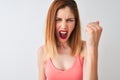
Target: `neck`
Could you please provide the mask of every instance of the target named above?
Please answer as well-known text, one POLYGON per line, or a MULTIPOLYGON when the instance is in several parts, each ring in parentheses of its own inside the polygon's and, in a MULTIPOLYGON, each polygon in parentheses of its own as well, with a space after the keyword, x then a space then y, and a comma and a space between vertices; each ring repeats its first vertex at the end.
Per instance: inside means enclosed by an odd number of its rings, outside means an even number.
POLYGON ((59 43, 57 47, 58 53, 61 54, 65 54, 63 55, 70 54, 71 54, 71 49, 68 43, 67 42, 65 43, 59 43))
POLYGON ((68 42, 64 43, 58 43, 58 48, 61 49, 65 49, 69 47, 68 42))

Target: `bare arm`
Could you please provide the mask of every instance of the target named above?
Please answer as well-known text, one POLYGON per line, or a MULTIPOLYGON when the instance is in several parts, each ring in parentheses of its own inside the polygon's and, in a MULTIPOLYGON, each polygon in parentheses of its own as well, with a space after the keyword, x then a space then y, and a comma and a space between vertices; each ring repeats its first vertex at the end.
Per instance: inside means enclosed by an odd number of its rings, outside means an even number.
POLYGON ((83 80, 98 80, 98 50, 94 48, 87 48, 87 53, 86 51, 87 54, 84 59, 84 67, 83 80))
POLYGON ((98 80, 98 48, 99 40, 101 35, 102 29, 99 25, 99 24, 98 20, 97 22, 93 22, 88 24, 86 28, 87 35, 88 37, 87 36, 86 47, 86 53, 84 57, 84 64, 83 67, 84 65, 83 70, 84 70, 83 73, 83 80, 98 80))
POLYGON ((45 79, 44 70, 44 65, 43 58, 44 52, 42 47, 41 46, 38 50, 37 56, 38 62, 38 76, 39 80, 47 80, 45 79))

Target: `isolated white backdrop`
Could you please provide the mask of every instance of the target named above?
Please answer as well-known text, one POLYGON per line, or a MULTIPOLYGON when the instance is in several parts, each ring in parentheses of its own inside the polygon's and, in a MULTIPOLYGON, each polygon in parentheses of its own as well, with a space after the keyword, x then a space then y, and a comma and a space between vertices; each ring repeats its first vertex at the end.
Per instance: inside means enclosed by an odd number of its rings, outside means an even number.
MULTIPOLYGON (((37 80, 38 78, 37 59, 37 55, 36 55, 38 47, 43 44, 44 44, 45 21, 48 8, 49 7, 52 0, 0 0, 0 80, 37 80)), ((120 15, 120 8, 119 10, 120 5, 120 1, 118 0, 89 0, 76 0, 77 4, 78 4, 82 26, 83 39, 85 40, 86 38, 85 30, 84 30, 87 23, 93 21, 99 20, 100 24, 103 28, 103 32, 101 38, 99 48, 99 80, 120 80, 120 68, 120 57, 120 36, 119 38, 120 32, 120 21, 119 23, 120 19, 119 13, 120 15)))

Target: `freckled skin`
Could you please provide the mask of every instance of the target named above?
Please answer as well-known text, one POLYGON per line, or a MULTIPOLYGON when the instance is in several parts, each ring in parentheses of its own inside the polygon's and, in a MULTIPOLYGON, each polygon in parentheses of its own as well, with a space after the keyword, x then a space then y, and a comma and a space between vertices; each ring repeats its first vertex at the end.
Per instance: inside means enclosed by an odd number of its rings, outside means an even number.
POLYGON ((73 30, 75 26, 75 19, 73 18, 75 18, 69 7, 64 7, 66 8, 63 8, 59 10, 58 10, 56 18, 56 35, 59 42, 59 43, 64 44, 66 44, 68 40, 68 38, 69 38, 71 33, 73 30), (67 37, 66 39, 61 39, 59 35, 59 31, 61 30, 64 30, 68 32, 67 37))

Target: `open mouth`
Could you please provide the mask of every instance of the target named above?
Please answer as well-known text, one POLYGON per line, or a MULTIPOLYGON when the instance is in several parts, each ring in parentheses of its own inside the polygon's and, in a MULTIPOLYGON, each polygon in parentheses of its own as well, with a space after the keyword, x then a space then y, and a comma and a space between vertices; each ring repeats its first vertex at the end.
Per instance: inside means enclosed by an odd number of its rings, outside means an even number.
POLYGON ((60 38, 65 39, 67 38, 67 33, 69 32, 65 31, 59 31, 60 38))

